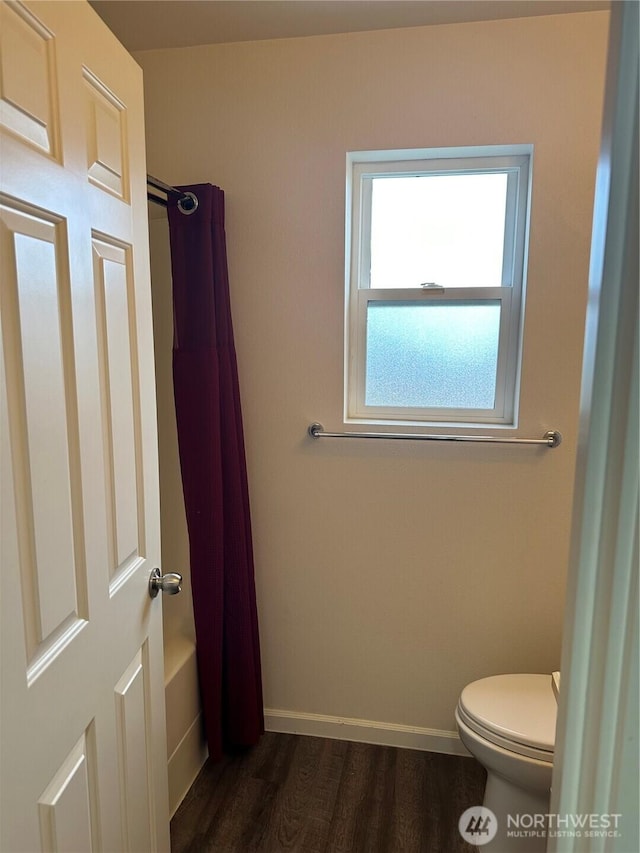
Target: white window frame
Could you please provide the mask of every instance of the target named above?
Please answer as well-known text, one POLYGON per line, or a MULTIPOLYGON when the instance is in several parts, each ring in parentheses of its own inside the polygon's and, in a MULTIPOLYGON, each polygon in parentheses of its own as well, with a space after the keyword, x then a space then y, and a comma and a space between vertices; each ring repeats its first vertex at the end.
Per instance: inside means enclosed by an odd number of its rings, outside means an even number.
POLYGON ((513 427, 517 426, 521 348, 524 314, 526 269, 533 145, 514 145, 459 148, 348 152, 347 158, 346 235, 345 380, 344 423, 468 426, 490 424, 513 427), (370 250, 372 178, 388 176, 477 173, 506 172, 508 176, 502 283, 501 287, 399 288, 370 288, 370 250), (365 404, 367 307, 372 302, 383 301, 405 304, 433 300, 446 304, 499 301, 501 306, 495 404, 492 409, 378 407, 365 404))

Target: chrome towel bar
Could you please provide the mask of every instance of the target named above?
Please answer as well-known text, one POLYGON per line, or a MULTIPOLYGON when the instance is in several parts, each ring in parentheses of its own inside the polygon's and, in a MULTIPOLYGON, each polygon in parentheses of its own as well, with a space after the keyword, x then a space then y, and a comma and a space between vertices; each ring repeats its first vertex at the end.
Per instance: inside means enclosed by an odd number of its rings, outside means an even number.
POLYGON ((349 438, 436 441, 491 443, 528 445, 541 445, 551 448, 559 447, 563 437, 558 430, 548 430, 541 439, 502 438, 491 436, 461 435, 429 434, 395 433, 326 432, 323 425, 317 422, 308 426, 308 433, 313 439, 324 438, 349 438))

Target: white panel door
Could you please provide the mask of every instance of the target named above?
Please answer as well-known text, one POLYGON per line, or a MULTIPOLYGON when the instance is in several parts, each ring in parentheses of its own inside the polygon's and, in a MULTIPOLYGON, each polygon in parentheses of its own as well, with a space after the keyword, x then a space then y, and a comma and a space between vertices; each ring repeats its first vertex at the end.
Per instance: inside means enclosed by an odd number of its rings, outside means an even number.
POLYGON ((159 563, 159 507, 141 70, 85 2, 73 2, 0 2, 0 62, 1 464, 1 808, 0 850, 10 852, 169 851, 166 748, 160 599, 148 597, 149 574, 159 563))

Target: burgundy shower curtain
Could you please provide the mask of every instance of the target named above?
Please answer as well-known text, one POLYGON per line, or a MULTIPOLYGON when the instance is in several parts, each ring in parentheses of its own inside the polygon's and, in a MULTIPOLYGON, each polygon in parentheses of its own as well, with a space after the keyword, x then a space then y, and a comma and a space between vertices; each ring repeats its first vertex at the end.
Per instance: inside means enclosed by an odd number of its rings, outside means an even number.
POLYGON ((179 188, 197 195, 198 210, 186 216, 173 200, 168 206, 173 284, 174 318, 173 374, 180 460, 190 547, 191 578, 196 634, 198 668, 209 755, 216 762, 225 748, 255 745, 264 729, 260 659, 249 504, 242 422, 230 306, 224 225, 224 192, 208 183, 179 188))

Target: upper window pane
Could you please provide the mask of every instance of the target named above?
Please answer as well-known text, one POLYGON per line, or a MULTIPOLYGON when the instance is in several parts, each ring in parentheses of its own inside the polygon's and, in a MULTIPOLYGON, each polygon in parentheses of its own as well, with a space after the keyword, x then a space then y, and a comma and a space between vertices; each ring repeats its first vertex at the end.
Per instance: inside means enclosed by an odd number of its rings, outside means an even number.
POLYGON ((483 173, 382 176, 371 178, 370 288, 397 288, 418 287, 424 283, 433 283, 446 287, 494 287, 503 285, 503 262, 508 174, 504 172, 481 172, 483 173))

